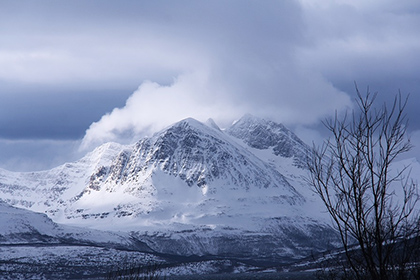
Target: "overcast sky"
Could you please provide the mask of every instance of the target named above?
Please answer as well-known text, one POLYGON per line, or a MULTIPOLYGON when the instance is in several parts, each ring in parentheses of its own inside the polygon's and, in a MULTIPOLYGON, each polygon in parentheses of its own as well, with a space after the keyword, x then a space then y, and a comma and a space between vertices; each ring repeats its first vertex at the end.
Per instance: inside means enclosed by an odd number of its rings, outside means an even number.
POLYGON ((399 90, 405 95, 410 93, 410 102, 407 109, 413 143, 420 142, 420 29, 420 5, 418 0, 352 0, 200 1, 105 1, 55 1, 0 1, 0 166, 12 170, 41 170, 78 157, 95 146, 107 141, 128 142, 189 116, 204 121, 211 116, 221 127, 248 113, 282 122, 293 129, 307 142, 323 137, 318 130, 320 121, 334 114, 335 110, 344 110, 353 106, 355 94, 354 81, 364 93, 369 85, 371 91, 378 92, 378 102, 390 102, 399 90))

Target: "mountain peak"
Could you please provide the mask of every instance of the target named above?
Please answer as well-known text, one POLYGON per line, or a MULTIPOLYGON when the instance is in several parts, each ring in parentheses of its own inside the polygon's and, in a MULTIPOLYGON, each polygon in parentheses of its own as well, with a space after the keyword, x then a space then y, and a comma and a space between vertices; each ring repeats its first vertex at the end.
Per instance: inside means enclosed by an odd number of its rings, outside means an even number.
POLYGON ((204 125, 201 122, 191 117, 190 117, 183 119, 177 122, 170 126, 170 127, 177 126, 188 126, 197 127, 201 127, 204 125))
POLYGON ((272 148, 276 155, 288 158, 294 158, 295 165, 299 167, 305 167, 309 148, 292 132, 283 125, 272 121, 259 118, 249 114, 246 114, 231 126, 227 131, 227 133, 234 137, 242 140, 251 147, 261 150, 272 148))
POLYGON ((283 124, 275 122, 271 120, 265 119, 248 113, 244 115, 240 118, 240 119, 234 122, 231 127, 241 125, 269 125, 274 126, 281 127, 287 130, 287 129, 283 124))
POLYGON ((261 189, 269 189, 283 194, 280 200, 290 204, 303 202, 302 198, 289 183, 282 174, 244 148, 223 132, 210 127, 192 118, 188 118, 176 123, 151 137, 141 140, 130 150, 123 151, 110 166, 100 168, 90 179, 90 184, 85 194, 89 195, 93 192, 109 189, 116 190, 122 188, 124 193, 136 193, 142 196, 146 196, 145 185, 152 185, 156 189, 150 190, 150 194, 182 191, 182 187, 170 187, 175 181, 189 187, 193 187, 192 191, 201 194, 196 197, 202 200, 206 197, 219 198, 225 198, 227 194, 235 196, 245 193, 259 193, 261 189), (161 178, 171 178, 172 183, 161 185, 153 183, 163 179, 161 178))
POLYGON ((240 119, 235 122, 235 123, 240 122, 246 122, 244 121, 253 122, 257 122, 262 120, 262 118, 256 116, 249 113, 245 113, 247 114, 243 115, 240 119))
POLYGON ((220 128, 219 128, 212 118, 208 119, 205 123, 203 123, 193 118, 189 117, 175 123, 171 125, 165 129, 155 134, 159 135, 163 133, 166 133, 166 131, 171 131, 174 129, 182 129, 183 131, 186 129, 191 129, 193 130, 211 134, 210 130, 211 131, 215 130, 221 132, 220 128))
POLYGON ((212 118, 210 118, 204 123, 208 126, 219 131, 221 131, 221 129, 220 128, 212 118))

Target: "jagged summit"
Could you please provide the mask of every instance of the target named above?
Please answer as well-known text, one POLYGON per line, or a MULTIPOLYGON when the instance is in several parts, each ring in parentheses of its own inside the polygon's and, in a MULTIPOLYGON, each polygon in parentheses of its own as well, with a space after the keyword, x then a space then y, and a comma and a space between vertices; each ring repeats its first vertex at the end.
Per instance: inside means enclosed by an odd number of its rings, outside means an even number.
POLYGON ((204 123, 208 126, 212 128, 217 130, 221 130, 220 128, 212 118, 210 118, 204 123))
POLYGON ((230 135, 242 140, 251 147, 262 150, 272 148, 275 155, 276 155, 288 158, 293 158, 296 165, 303 168, 307 166, 306 165, 309 149, 307 145, 302 141, 292 132, 283 125, 275 122, 263 119, 247 114, 236 122, 225 131, 230 135))
POLYGON ((112 165, 111 164, 105 172, 102 167, 97 174, 91 177, 91 181, 95 183, 94 190, 99 181, 107 184, 114 185, 137 182, 142 178, 146 180, 153 177, 155 173, 159 171, 182 180, 189 186, 195 186, 204 189, 203 192, 217 193, 225 189, 238 189, 249 190, 253 188, 280 188, 290 196, 300 197, 282 175, 245 149, 229 139, 222 131, 211 128, 196 120, 189 118, 176 123, 151 137, 140 140, 132 149, 121 152, 112 165))

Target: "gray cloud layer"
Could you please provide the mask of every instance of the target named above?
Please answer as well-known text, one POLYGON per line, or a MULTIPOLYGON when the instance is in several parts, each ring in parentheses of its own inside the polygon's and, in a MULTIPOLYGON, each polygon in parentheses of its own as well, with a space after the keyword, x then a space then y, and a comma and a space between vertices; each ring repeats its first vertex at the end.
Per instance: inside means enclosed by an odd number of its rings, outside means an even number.
POLYGON ((408 111, 413 129, 420 129, 420 118, 415 113, 420 102, 420 58, 420 6, 416 0, 392 1, 345 1, 314 0, 288 1, 44 1, 1 1, 0 20, 0 97, 4 100, 0 106, 0 138, 22 138, 79 139, 87 128, 83 141, 84 147, 94 146, 105 141, 117 141, 153 131, 185 117, 194 117, 203 120, 211 116, 223 125, 247 112, 281 121, 305 131, 304 127, 313 124, 339 110, 351 107, 354 90, 353 82, 357 81, 362 91, 369 85, 373 91, 379 91, 379 101, 389 100, 399 89, 411 95, 408 111))

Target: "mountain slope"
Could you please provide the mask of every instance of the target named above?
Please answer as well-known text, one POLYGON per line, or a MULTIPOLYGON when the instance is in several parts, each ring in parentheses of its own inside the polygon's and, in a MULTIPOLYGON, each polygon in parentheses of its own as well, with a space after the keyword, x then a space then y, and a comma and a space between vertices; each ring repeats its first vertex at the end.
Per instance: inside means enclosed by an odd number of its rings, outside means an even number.
POLYGON ((146 245, 138 242, 134 242, 130 235, 125 233, 118 233, 81 228, 63 225, 58 224, 54 222, 44 214, 18 208, 11 206, 4 202, 0 202, 0 246, 9 245, 23 245, 27 244, 32 245, 36 244, 55 245, 65 244, 68 245, 84 245, 112 247, 141 250, 146 251, 152 251, 146 245))
POLYGON ((13 205, 29 209, 40 212, 48 212, 49 215, 61 207, 65 206, 71 198, 78 194, 84 187, 91 173, 99 166, 109 164, 114 158, 117 153, 121 150, 122 146, 114 143, 109 143, 99 147, 77 162, 65 164, 50 170, 35 172, 9 172, 0 168, 0 185, 1 199, 13 205))

